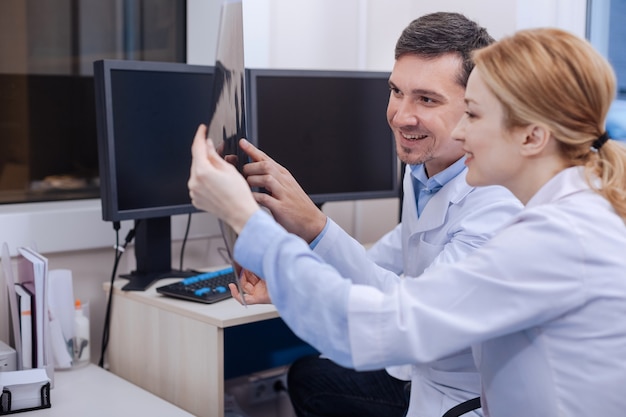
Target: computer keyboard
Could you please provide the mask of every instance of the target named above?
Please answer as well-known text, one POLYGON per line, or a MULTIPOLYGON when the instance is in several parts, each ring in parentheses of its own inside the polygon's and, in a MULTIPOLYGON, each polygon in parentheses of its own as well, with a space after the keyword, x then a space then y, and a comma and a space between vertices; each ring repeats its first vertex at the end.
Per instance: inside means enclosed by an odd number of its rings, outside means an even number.
POLYGON ((155 288, 158 293, 169 296, 208 304, 223 300, 231 297, 230 289, 228 287, 228 283, 236 283, 236 276, 232 267, 200 274, 186 278, 178 282, 155 288))

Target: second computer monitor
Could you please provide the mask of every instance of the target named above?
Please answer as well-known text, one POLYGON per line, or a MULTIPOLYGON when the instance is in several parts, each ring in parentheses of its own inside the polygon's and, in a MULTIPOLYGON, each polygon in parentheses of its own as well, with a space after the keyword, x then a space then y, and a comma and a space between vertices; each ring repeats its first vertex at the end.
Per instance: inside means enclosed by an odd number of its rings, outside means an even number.
POLYGON ((332 201, 395 197, 399 195, 398 165, 392 133, 386 119, 386 110, 389 96, 388 73, 364 71, 326 71, 304 70, 248 69, 249 139, 267 154, 289 170, 314 202, 321 205, 325 202, 332 201))

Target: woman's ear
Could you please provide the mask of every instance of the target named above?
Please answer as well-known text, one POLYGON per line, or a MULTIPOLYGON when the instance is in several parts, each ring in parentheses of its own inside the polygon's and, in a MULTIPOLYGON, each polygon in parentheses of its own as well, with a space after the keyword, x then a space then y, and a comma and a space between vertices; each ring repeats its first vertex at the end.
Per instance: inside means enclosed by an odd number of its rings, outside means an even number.
POLYGON ((530 125, 525 128, 525 136, 521 146, 521 151, 524 156, 533 156, 542 153, 550 141, 551 133, 548 129, 540 125, 530 125))

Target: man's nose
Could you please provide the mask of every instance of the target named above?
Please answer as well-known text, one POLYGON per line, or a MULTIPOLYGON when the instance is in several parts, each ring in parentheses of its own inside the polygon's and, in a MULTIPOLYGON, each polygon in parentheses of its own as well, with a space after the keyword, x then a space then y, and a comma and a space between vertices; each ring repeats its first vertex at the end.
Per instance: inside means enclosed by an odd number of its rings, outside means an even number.
POLYGON ((410 126, 417 125, 420 121, 419 113, 415 105, 408 100, 399 100, 396 104, 396 106, 393 118, 393 123, 397 126, 410 126))

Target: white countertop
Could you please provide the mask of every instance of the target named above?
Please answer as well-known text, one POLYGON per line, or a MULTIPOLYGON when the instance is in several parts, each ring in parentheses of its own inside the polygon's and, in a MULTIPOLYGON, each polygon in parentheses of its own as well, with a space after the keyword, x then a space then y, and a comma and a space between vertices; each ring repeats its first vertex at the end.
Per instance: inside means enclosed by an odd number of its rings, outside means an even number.
POLYGON ((19 413, 18 416, 47 417, 71 417, 75 416, 104 417, 146 416, 155 417, 193 417, 193 415, 160 398, 93 364, 82 368, 63 371, 55 371, 54 380, 54 387, 50 392, 51 408, 19 413))

